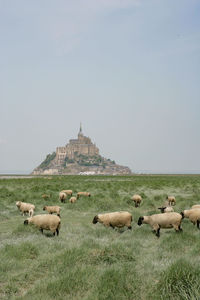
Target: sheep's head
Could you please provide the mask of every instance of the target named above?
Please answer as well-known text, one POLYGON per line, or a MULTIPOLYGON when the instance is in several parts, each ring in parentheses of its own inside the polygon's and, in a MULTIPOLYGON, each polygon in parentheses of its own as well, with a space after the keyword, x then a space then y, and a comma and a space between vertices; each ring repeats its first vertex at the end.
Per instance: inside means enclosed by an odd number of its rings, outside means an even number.
POLYGON ((46 206, 44 206, 43 209, 43 211, 46 210, 46 206))
POLYGON ((20 207, 21 203, 21 201, 17 201, 16 204, 17 207, 20 207))
POLYGON ((28 225, 28 220, 27 218, 24 222, 24 225, 28 225))
POLYGON ((161 211, 161 213, 164 213, 164 210, 167 208, 165 207, 159 207, 158 209, 162 210, 161 211))
POLYGON ((93 224, 96 224, 98 221, 98 216, 96 215, 93 220, 93 224))
POLYGON ((182 218, 183 220, 185 216, 184 217, 184 212, 179 213, 181 214, 182 218))
POLYGON ((142 217, 139 217, 138 221, 138 225, 141 226, 143 222, 144 218, 145 217, 140 216, 142 217))
POLYGON ((88 196, 91 197, 91 195, 92 194, 88 193, 88 196))

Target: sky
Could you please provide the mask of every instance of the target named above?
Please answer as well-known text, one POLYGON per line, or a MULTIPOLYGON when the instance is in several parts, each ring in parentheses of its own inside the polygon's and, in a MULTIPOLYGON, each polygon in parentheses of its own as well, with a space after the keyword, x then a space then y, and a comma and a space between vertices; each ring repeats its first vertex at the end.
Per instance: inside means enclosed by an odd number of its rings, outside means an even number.
POLYGON ((0 174, 9 173, 17 173, 28 174, 43 161, 47 154, 55 151, 57 146, 65 146, 72 137, 76 139, 81 121, 84 135, 89 136, 99 149, 102 156, 115 160, 118 164, 129 166, 134 173, 200 173, 200 0, 42 0, 0 0, 0 174))

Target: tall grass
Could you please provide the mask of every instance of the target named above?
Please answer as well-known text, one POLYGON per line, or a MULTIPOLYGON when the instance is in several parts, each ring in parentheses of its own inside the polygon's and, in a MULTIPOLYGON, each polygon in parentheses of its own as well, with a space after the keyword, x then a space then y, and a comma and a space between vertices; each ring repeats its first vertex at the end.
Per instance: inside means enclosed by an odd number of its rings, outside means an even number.
POLYGON ((93 300, 98 299, 127 299, 146 300, 153 299, 172 300, 200 299, 199 283, 200 249, 200 231, 185 218, 182 225, 183 233, 176 233, 173 229, 161 230, 160 240, 155 236, 148 225, 138 226, 137 221, 141 215, 159 213, 157 208, 163 204, 167 195, 175 195, 177 202, 174 210, 179 212, 190 207, 194 204, 200 203, 200 176, 60 176, 50 177, 45 177, 6 179, 0 179, 0 299, 38 300, 81 299, 93 300), (61 226, 60 235, 55 237, 46 230, 43 235, 35 226, 24 226, 23 223, 26 217, 22 217, 16 207, 15 202, 19 200, 35 204, 36 208, 35 214, 43 213, 43 205, 61 205, 61 226), (106 228, 101 224, 92 224, 93 216, 99 213, 126 210, 132 213, 133 217, 132 230, 106 228), (64 189, 72 189, 75 195, 78 191, 88 191, 92 194, 91 198, 82 197, 75 204, 58 202, 58 192, 64 189), (141 194, 143 201, 140 208, 134 208, 131 198, 134 193, 141 194), (52 195, 49 199, 45 200, 41 197, 44 193, 52 195))

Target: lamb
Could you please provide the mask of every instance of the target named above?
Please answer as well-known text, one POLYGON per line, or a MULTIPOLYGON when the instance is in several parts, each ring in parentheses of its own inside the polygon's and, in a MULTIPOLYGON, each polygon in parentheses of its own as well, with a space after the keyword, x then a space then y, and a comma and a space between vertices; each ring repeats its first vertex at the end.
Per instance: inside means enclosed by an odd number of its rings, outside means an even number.
POLYGON ((120 228, 125 226, 129 228, 127 229, 132 229, 131 223, 132 221, 132 216, 129 212, 123 211, 119 211, 121 212, 116 212, 101 214, 96 215, 93 220, 93 224, 95 224, 98 222, 103 224, 103 225, 108 227, 109 226, 113 228, 118 227, 120 228))
POLYGON ((71 197, 69 200, 70 203, 75 203, 77 199, 76 197, 71 197))
POLYGON ((198 208, 192 208, 194 209, 184 210, 185 211, 181 212, 182 218, 189 218, 189 220, 194 224, 192 225, 196 225, 197 223, 197 228, 200 229, 199 224, 200 226, 200 209, 198 208))
POLYGON ((198 205, 194 205, 193 204, 192 209, 195 208, 200 208, 200 204, 196 204, 198 205))
POLYGON ((20 211, 21 211, 23 216, 24 216, 25 213, 27 213, 30 215, 28 216, 33 216, 35 208, 35 205, 32 204, 19 201, 18 202, 17 200, 16 205, 20 211))
POLYGON ((66 198, 67 198, 67 194, 63 192, 60 192, 59 194, 59 198, 61 202, 65 202, 66 198))
POLYGON ((173 204, 173 207, 176 203, 175 197, 173 196, 167 196, 166 199, 168 203, 168 206, 172 206, 173 204))
POLYGON ((62 209, 58 206, 45 206, 44 205, 43 210, 45 210, 50 214, 56 213, 58 217, 59 216, 60 218, 60 209, 62 209))
POLYGON ((91 197, 91 194, 88 192, 78 192, 77 195, 77 200, 80 196, 91 197))
POLYGON ((174 210, 171 206, 168 206, 164 207, 159 207, 158 209, 162 210, 161 211, 161 213, 167 213, 174 212, 174 210))
POLYGON ((47 199, 51 197, 50 196, 49 194, 43 194, 42 197, 45 201, 47 199))
POLYGON ((140 195, 136 194, 135 195, 134 194, 132 198, 131 198, 134 202, 135 203, 135 207, 136 207, 140 206, 142 199, 142 197, 140 195))
POLYGON ((171 228, 173 227, 178 233, 178 231, 182 231, 181 224, 182 218, 181 214, 174 212, 170 212, 172 213, 156 214, 149 216, 141 216, 138 220, 138 225, 140 226, 143 224, 148 224, 154 229, 152 230, 156 232, 156 236, 159 237, 160 235, 160 228, 171 228))
POLYGON ((60 225, 61 227, 60 217, 53 215, 46 214, 42 215, 37 215, 29 218, 24 221, 24 225, 33 224, 37 227, 39 228, 43 235, 43 230, 49 230, 53 233, 54 237, 56 232, 58 236, 59 235, 60 225))
POLYGON ((66 194, 68 197, 68 195, 72 196, 73 191, 71 190, 62 190, 61 192, 66 194))

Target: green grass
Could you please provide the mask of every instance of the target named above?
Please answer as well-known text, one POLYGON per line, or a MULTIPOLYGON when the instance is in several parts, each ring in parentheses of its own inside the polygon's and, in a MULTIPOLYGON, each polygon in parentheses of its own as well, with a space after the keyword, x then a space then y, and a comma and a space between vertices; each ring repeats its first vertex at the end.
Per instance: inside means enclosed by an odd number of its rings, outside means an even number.
POLYGON ((37 300, 85 299, 94 300, 116 299, 147 300, 172 300, 200 299, 200 275, 199 271, 200 263, 200 231, 185 218, 182 224, 183 232, 178 234, 172 229, 161 230, 161 235, 159 239, 153 234, 151 228, 147 225, 138 226, 137 221, 139 217, 146 214, 159 213, 158 207, 162 205, 167 195, 175 195, 177 203, 174 209, 178 212, 200 202, 200 176, 51 176, 30 178, 0 179, 0 299, 37 300), (33 226, 24 226, 23 223, 26 218, 21 216, 15 205, 15 201, 23 201, 35 204, 36 208, 35 214, 43 213, 43 205, 61 205, 61 226, 60 235, 55 237, 48 231, 41 232, 33 226), (126 210, 132 213, 133 217, 132 230, 106 228, 101 224, 92 224, 93 217, 99 213, 126 210), (92 194, 91 198, 80 198, 75 204, 58 202, 58 192, 64 189, 72 189, 75 195, 78 191, 88 191, 92 194), (135 208, 130 198, 135 193, 142 195, 143 201, 140 208, 135 208), (51 194, 51 198, 45 200, 41 197, 44 193, 51 194))

